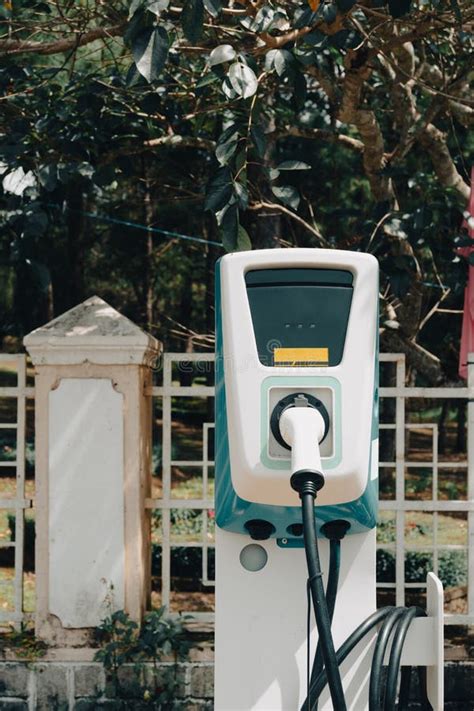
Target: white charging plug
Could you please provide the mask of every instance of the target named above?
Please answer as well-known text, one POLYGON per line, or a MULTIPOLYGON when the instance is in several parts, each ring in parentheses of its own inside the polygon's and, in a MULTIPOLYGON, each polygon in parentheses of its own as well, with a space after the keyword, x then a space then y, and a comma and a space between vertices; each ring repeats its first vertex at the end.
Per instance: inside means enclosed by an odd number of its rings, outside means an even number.
POLYGON ((325 422, 319 411, 312 407, 288 407, 281 415, 279 423, 282 438, 291 448, 291 474, 303 470, 308 470, 322 472, 320 449, 319 444, 323 439, 325 431, 325 422))

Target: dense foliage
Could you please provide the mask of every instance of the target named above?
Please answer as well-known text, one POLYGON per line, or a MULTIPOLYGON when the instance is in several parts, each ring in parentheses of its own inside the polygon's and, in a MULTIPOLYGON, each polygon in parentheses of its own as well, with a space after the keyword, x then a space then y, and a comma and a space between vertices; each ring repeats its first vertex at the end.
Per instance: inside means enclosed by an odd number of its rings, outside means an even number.
POLYGON ((135 0, 128 2, 4 1, 0 29, 0 158, 3 174, 1 258, 3 334, 26 331, 95 292, 175 346, 177 337, 209 345, 212 332, 212 273, 215 260, 226 249, 302 246, 353 249, 374 252, 382 266, 382 348, 406 352, 413 370, 427 383, 455 378, 461 317, 448 314, 461 308, 466 266, 454 250, 467 242, 460 228, 469 193, 469 173, 472 156, 472 29, 474 10, 470 0, 323 0, 268 2, 260 0, 184 0, 135 0), (204 239, 204 244, 155 231, 151 228, 204 239), (141 231, 119 221, 144 225, 141 231))

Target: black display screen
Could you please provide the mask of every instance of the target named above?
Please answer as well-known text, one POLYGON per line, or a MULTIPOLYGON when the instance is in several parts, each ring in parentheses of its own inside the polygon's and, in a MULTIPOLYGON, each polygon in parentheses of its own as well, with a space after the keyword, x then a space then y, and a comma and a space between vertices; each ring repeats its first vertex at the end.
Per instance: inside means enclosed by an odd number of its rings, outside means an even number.
MULTIPOLYGON (((246 285, 260 363, 269 366, 282 366, 283 362, 274 362, 284 351, 280 349, 317 349, 321 353, 328 353, 320 364, 331 366, 339 364, 342 358, 353 292, 353 274, 347 270, 290 268, 249 271, 245 277, 246 285)), ((297 365, 315 365, 305 354, 297 365)), ((302 350, 295 353, 306 353, 302 350)))

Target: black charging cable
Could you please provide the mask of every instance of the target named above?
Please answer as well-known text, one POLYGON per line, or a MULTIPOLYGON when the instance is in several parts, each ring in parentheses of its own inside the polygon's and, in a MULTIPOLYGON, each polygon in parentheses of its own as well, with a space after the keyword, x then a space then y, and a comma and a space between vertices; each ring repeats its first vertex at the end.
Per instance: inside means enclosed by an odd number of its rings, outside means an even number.
MULTIPOLYGON (((410 624, 415 617, 427 615, 421 608, 385 607, 370 615, 346 640, 336 653, 331 631, 331 624, 336 600, 340 559, 340 539, 347 532, 347 528, 333 546, 333 573, 329 575, 326 595, 323 587, 315 520, 315 497, 324 484, 324 477, 319 471, 303 470, 294 473, 291 479, 292 488, 299 493, 302 509, 304 543, 308 572, 308 580, 318 632, 318 644, 306 699, 301 707, 301 711, 317 711, 318 699, 324 687, 328 684, 334 710, 346 711, 346 705, 339 667, 359 642, 378 625, 383 623, 377 637, 371 671, 369 690, 369 711, 392 711, 396 709, 397 684, 403 647, 410 624), (389 640, 394 637, 389 659, 386 685, 383 680, 382 667, 389 640)), ((406 708, 408 703, 411 669, 405 666, 402 672, 398 709, 406 708)), ((426 684, 421 684, 424 708, 430 708, 426 695, 426 684)))
POLYGON ((303 533, 305 544, 305 551, 308 570, 308 579, 318 632, 319 641, 332 700, 334 708, 340 711, 346 711, 346 707, 340 672, 331 631, 331 623, 322 580, 322 574, 317 543, 314 510, 314 502, 318 491, 324 484, 324 477, 320 472, 305 470, 293 474, 291 478, 291 485, 299 493, 302 507, 303 533))
MULTIPOLYGON (((328 578, 325 594, 331 626, 334 614, 339 580, 341 553, 341 541, 351 526, 346 520, 334 520, 325 524, 321 527, 321 531, 329 541, 329 565, 328 578)), ((318 641, 310 678, 310 684, 308 690, 308 698, 310 698, 309 691, 311 685, 323 669, 323 660, 320 642, 318 641)), ((313 707, 314 711, 317 711, 318 705, 318 700, 315 700, 313 707)))

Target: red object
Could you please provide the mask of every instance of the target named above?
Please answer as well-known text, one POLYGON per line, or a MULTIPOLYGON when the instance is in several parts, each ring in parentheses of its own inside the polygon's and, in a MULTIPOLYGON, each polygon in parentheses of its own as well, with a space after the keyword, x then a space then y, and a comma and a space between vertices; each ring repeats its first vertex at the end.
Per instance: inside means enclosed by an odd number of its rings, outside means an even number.
MULTIPOLYGON (((459 376, 467 380, 468 375, 467 360, 469 352, 474 353, 474 266, 470 264, 468 268, 468 279, 464 299, 464 309, 462 325, 459 367, 459 376)), ((468 211, 473 218, 474 214, 474 165, 471 170, 471 190, 468 208, 468 211)), ((467 258, 474 252, 474 245, 459 249, 458 253, 467 258)), ((462 226, 467 228, 469 237, 474 238, 474 228, 470 228, 466 220, 462 226)))

